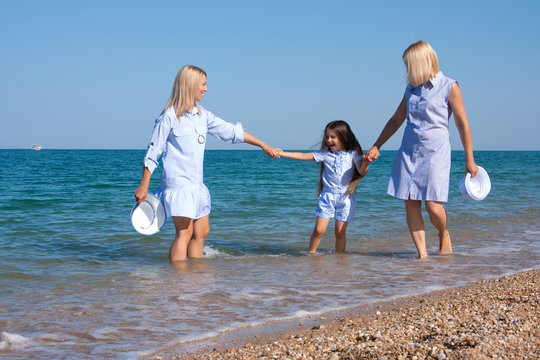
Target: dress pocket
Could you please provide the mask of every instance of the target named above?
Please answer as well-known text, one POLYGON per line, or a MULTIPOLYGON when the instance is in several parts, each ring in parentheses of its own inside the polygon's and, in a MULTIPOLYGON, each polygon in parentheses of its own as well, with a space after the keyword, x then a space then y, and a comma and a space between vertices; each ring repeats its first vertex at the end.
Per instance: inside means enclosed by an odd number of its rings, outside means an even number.
POLYGON ((173 128, 172 132, 174 136, 174 140, 181 151, 187 153, 191 153, 195 151, 196 147, 196 134, 194 130, 190 128, 184 127, 179 128, 173 128))

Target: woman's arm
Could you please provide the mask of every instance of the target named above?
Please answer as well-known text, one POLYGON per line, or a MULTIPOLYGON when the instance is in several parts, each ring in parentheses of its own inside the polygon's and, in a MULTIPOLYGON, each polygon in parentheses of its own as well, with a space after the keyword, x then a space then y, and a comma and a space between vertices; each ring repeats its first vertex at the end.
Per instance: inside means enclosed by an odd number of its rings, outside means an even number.
POLYGON ((401 102, 393 115, 389 120, 382 131, 377 140, 371 149, 370 149, 364 154, 363 158, 370 162, 376 160, 379 156, 379 150, 384 143, 401 127, 406 118, 407 102, 405 96, 404 96, 401 102))
POLYGON ((145 201, 148 191, 151 176, 153 172, 159 164, 159 159, 161 156, 166 145, 167 139, 171 130, 171 116, 177 121, 176 115, 171 115, 171 111, 169 110, 160 115, 160 117, 156 120, 147 151, 144 159, 143 172, 139 187, 135 191, 135 197, 138 204, 145 201))
POLYGON ((277 158, 278 149, 272 147, 248 133, 239 123, 235 125, 224 120, 218 117, 211 112, 205 109, 201 110, 206 114, 208 133, 224 141, 235 144, 243 142, 252 145, 260 147, 264 152, 267 155, 273 158, 277 158))
POLYGON ((137 203, 138 204, 139 204, 144 201, 145 201, 147 194, 151 176, 152 174, 148 168, 144 166, 143 173, 139 187, 135 190, 135 196, 137 203))
POLYGON ((313 161, 315 160, 313 154, 314 153, 308 152, 310 153, 293 152, 289 152, 281 151, 279 155, 283 157, 295 160, 306 161, 313 161))
POLYGON ((466 171, 471 173, 472 178, 477 175, 478 167, 474 161, 472 137, 461 93, 459 86, 456 81, 451 89, 449 97, 449 103, 453 112, 456 125, 465 151, 466 161, 466 171))
POLYGON ((252 145, 260 147, 264 152, 267 155, 273 158, 278 158, 281 150, 270 146, 263 141, 255 137, 244 130, 244 142, 249 144, 252 145))

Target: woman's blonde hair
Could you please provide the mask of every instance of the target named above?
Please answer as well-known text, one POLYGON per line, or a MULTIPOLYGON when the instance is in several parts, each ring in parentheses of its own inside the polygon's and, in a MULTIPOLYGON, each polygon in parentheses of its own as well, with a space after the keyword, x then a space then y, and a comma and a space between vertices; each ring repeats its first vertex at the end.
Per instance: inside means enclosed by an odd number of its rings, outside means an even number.
POLYGON ((200 110, 195 101, 195 94, 204 76, 206 76, 206 72, 200 68, 192 65, 185 65, 180 70, 176 76, 171 95, 166 105, 165 110, 174 105, 177 118, 180 119, 181 115, 187 111, 191 111, 195 105, 200 112, 200 110))
POLYGON ((429 79, 435 77, 439 71, 439 66, 437 54, 427 42, 423 41, 417 41, 408 47, 403 54, 403 59, 407 68, 407 79, 410 84, 415 87, 421 85, 429 79))

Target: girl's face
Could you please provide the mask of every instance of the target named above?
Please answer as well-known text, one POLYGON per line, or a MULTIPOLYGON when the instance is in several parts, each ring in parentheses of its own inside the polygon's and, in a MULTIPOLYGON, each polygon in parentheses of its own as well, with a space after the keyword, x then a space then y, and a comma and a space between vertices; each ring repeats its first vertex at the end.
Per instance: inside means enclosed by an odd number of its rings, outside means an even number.
POLYGON ((198 103, 199 102, 201 101, 203 97, 205 92, 207 92, 207 79, 205 75, 204 74, 199 85, 196 92, 195 99, 198 103))
POLYGON ((327 148, 331 151, 336 152, 343 151, 344 149, 343 143, 340 141, 337 135, 334 130, 330 129, 327 129, 325 135, 325 141, 327 148))

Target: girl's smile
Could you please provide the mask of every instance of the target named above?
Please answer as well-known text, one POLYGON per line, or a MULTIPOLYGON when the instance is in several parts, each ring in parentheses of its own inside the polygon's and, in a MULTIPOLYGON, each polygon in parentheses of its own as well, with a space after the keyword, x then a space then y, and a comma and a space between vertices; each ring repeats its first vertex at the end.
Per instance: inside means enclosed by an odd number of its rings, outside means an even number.
POLYGON ((331 129, 327 129, 327 131, 325 135, 325 141, 327 148, 331 151, 336 152, 343 151, 344 149, 342 142, 341 142, 337 136, 337 135, 334 130, 331 129))

